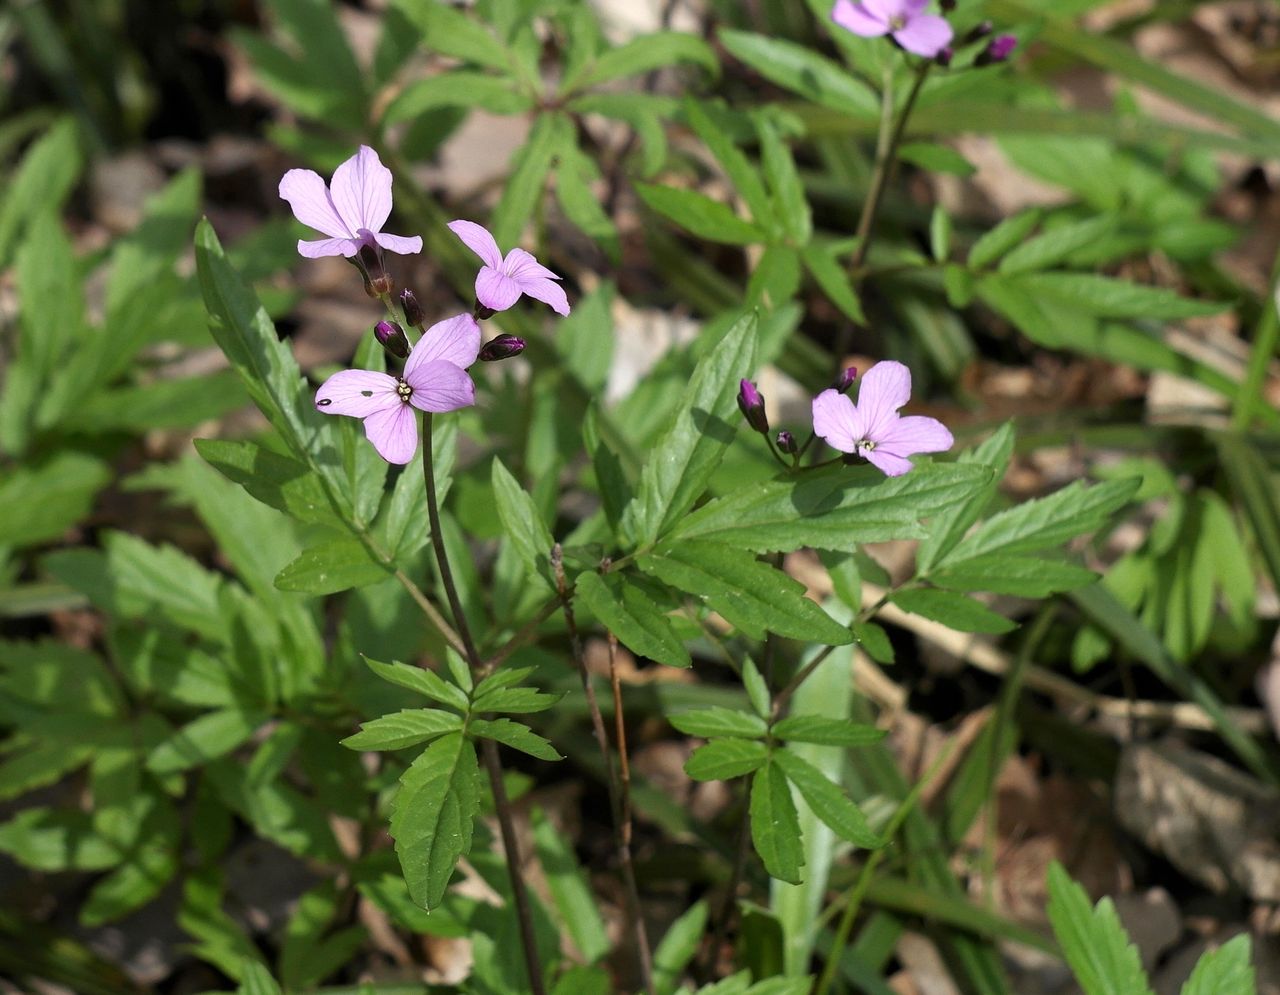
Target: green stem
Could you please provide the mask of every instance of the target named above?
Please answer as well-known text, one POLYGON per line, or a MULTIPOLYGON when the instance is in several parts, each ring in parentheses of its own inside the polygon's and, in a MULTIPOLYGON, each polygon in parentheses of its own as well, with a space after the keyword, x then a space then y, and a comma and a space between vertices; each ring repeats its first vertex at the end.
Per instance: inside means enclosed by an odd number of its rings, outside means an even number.
MULTIPOLYGON (((547 995, 537 949, 530 902, 521 873, 521 860, 510 803, 505 790, 497 747, 493 740, 485 738, 480 742, 482 759, 488 775, 509 875, 530 987, 534 995, 547 995)), ((484 667, 464 612, 450 566, 441 526, 433 462, 432 414, 425 411, 422 416, 423 452, 423 469, 431 537, 440 576, 472 672, 478 674, 484 667)))
POLYGON ((1280 253, 1278 253, 1272 267, 1270 290, 1272 296, 1263 302, 1263 308, 1244 381, 1236 397, 1232 418, 1232 428, 1243 430, 1248 428, 1256 412, 1265 409, 1264 389, 1268 367, 1275 355, 1280 338, 1280 253))

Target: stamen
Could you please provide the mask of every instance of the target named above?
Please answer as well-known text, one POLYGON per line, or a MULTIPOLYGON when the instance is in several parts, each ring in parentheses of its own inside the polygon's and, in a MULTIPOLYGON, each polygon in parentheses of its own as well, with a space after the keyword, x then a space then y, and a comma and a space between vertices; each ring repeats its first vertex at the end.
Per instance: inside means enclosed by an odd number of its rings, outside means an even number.
POLYGON ((398 378, 396 388, 397 394, 403 403, 408 403, 413 393, 413 387, 403 378, 398 378))

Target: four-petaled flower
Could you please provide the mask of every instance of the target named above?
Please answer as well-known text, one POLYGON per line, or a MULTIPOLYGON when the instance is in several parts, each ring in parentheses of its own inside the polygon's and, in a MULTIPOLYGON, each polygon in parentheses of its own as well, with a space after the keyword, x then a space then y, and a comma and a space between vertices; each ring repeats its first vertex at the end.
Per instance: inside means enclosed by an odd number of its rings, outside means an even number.
POLYGON ((863 37, 878 37, 888 34, 906 51, 928 58, 933 58, 949 44, 953 36, 952 28, 943 17, 923 12, 929 0, 837 0, 831 14, 832 20, 841 27, 863 37))
POLYGON ((420 236, 406 237, 383 233, 381 229, 392 209, 392 174, 380 161, 376 152, 368 146, 360 146, 358 153, 337 167, 327 188, 321 176, 312 170, 292 169, 285 173, 279 184, 279 196, 288 201, 297 220, 329 237, 321 240, 298 242, 298 253, 309 258, 340 255, 351 258, 365 245, 403 254, 419 253, 423 247, 420 236))
POLYGON ((482 339, 479 327, 472 315, 461 314, 429 327, 411 351, 400 376, 368 370, 344 370, 329 377, 316 393, 316 407, 322 412, 363 418, 366 436, 385 461, 398 464, 408 463, 416 453, 418 437, 415 410, 440 413, 475 404, 475 386, 465 369, 476 361, 482 339))
POLYGON ((477 276, 475 284, 476 298, 480 305, 493 312, 503 311, 513 306, 523 294, 548 304, 560 315, 568 316, 570 309, 565 292, 557 282, 561 277, 538 263, 533 254, 515 247, 504 258, 493 236, 482 226, 466 220, 455 220, 448 226, 485 264, 477 276))
POLYGON ((918 453, 942 452, 950 449, 954 441, 951 433, 936 419, 919 416, 902 417, 896 412, 910 399, 911 375, 907 367, 895 361, 885 361, 876 364, 862 377, 857 404, 835 389, 828 389, 817 396, 812 403, 814 432, 837 450, 863 457, 889 476, 899 476, 913 469, 908 457, 918 453))

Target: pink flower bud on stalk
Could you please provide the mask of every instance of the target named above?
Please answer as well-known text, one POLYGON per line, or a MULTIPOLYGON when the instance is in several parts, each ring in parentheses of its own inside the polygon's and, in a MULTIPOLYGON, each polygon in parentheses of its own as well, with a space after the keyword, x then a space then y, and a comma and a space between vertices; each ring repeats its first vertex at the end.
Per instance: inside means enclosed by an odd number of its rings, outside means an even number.
POLYGON ((832 384, 831 387, 841 394, 847 393, 854 383, 857 377, 858 372, 856 367, 845 368, 832 384))
POLYGON ((780 451, 789 455, 795 454, 798 449, 796 442, 792 433, 786 430, 780 430, 776 437, 776 445, 780 451))
POLYGON ((519 337, 507 334, 500 334, 483 346, 479 353, 479 360, 486 362, 492 362, 504 360, 518 355, 524 351, 526 344, 525 340, 519 337))
POLYGON ((965 34, 960 41, 961 46, 973 43, 991 35, 994 30, 994 24, 989 20, 985 20, 976 25, 965 34))
POLYGON ((766 435, 769 430, 769 425, 765 411, 763 398, 754 384, 748 380, 744 379, 740 381, 740 388, 737 400, 738 405, 745 419, 752 430, 766 435))
POLYGON ((405 288, 399 296, 401 306, 406 322, 411 326, 420 328, 425 320, 425 314, 420 304, 412 290, 405 288))
POLYGON ((410 352, 410 347, 403 329, 398 323, 384 320, 376 324, 374 330, 375 337, 388 353, 400 359, 407 358, 410 352))
POLYGON ((935 63, 942 68, 948 68, 952 63, 954 56, 954 49, 950 46, 946 46, 940 50, 934 58, 935 63))
POLYGON ((983 66, 1006 62, 1017 46, 1017 39, 1011 34, 1001 34, 992 39, 986 47, 974 60, 975 66, 983 66))

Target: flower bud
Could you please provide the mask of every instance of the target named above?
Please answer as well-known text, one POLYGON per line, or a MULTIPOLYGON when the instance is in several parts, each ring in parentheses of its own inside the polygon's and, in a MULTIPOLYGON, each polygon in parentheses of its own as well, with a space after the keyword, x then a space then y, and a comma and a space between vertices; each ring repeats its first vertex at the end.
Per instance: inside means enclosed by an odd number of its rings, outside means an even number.
POLYGON ((847 393, 854 383, 858 373, 857 367, 848 367, 842 371, 832 383, 831 387, 842 394, 847 393))
POLYGON ((934 61, 939 67, 946 68, 950 66, 954 57, 954 49, 950 46, 943 46, 934 57, 934 61))
POLYGON ((374 328, 375 337, 388 353, 400 359, 407 358, 410 352, 410 347, 403 328, 396 322, 383 320, 378 322, 374 328))
POLYGON ((487 362, 491 362, 503 360, 519 355, 524 349, 526 344, 525 340, 519 337, 507 334, 500 334, 483 346, 479 353, 479 360, 487 362))
POLYGON ((755 385, 744 378, 740 383, 740 388, 737 400, 738 405, 751 429, 764 435, 770 430, 764 407, 764 401, 755 385))
POLYGON ((381 253, 377 248, 366 243, 362 245, 357 254, 358 264, 365 277, 365 289, 367 294, 372 297, 379 297, 390 293, 394 286, 394 282, 391 276, 385 271, 381 253))
POLYGON ((474 318, 478 321, 486 320, 494 315, 496 311, 483 305, 478 300, 474 303, 473 314, 474 318))
POLYGON ((414 327, 421 327, 425 320, 425 315, 420 304, 412 290, 405 288, 398 297, 407 323, 414 327))
POLYGON ((992 21, 988 20, 984 20, 976 25, 963 36, 960 42, 961 45, 966 45, 978 41, 991 35, 994 30, 994 25, 992 21))
POLYGON ((797 452, 798 448, 796 442, 792 433, 786 430, 780 430, 776 437, 776 445, 780 451, 789 455, 797 452))
POLYGON ((1018 43, 1015 36, 1008 34, 1001 34, 992 39, 986 47, 974 60, 975 66, 983 66, 1000 63, 1006 61, 1016 48, 1018 43))
POLYGON ((939 0, 939 7, 943 13, 949 13, 955 11, 957 4, 957 0, 939 0))

